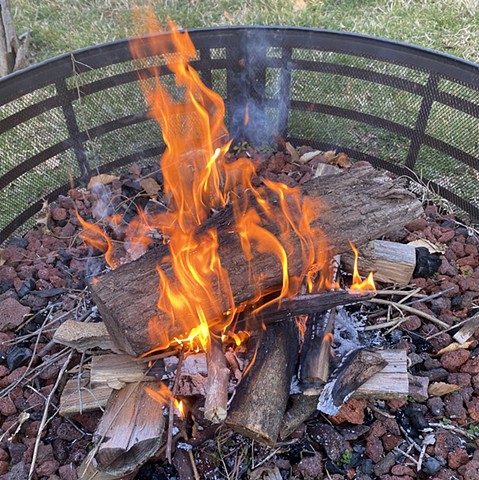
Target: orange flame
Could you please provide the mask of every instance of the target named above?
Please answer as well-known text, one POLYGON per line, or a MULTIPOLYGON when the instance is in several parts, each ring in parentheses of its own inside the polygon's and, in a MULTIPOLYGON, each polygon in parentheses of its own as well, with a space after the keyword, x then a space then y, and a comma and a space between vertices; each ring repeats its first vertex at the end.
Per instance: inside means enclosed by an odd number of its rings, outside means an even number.
POLYGON ((370 272, 366 279, 362 280, 358 272, 358 261, 359 253, 357 249, 353 243, 349 242, 355 256, 353 270, 353 282, 349 289, 351 291, 363 292, 368 291, 375 291, 376 289, 372 272, 370 272))
MULTIPOLYGON (((225 156, 231 144, 224 122, 225 108, 222 97, 203 84, 198 73, 190 64, 198 55, 188 33, 178 31, 173 23, 169 22, 170 33, 164 37, 144 37, 133 40, 130 45, 133 57, 144 59, 140 73, 140 83, 152 116, 159 124, 166 147, 161 162, 165 193, 169 202, 168 211, 149 219, 143 212, 125 228, 130 259, 135 259, 150 247, 152 233, 160 234, 169 247, 169 256, 157 269, 159 280, 158 308, 169 315, 174 332, 182 332, 175 339, 170 338, 170 330, 157 322, 157 318, 150 319, 149 332, 152 342, 159 349, 166 348, 174 341, 194 350, 208 348, 210 331, 218 336, 231 323, 238 310, 229 281, 229 273, 223 266, 219 251, 218 232, 213 228, 206 228, 204 223, 214 211, 231 203, 234 219, 231 232, 237 238, 250 272, 252 284, 257 288, 255 302, 268 293, 259 288, 263 274, 255 264, 256 259, 264 255, 270 255, 277 259, 282 279, 275 292, 277 296, 256 310, 297 294, 305 279, 310 291, 334 287, 330 256, 325 234, 313 225, 324 206, 308 197, 303 198, 299 189, 266 180, 261 188, 253 188, 254 165, 249 159, 241 158, 235 161, 226 161, 225 156), (160 67, 150 65, 159 58, 160 67), (297 276, 290 274, 294 263, 297 276), (167 58, 166 67, 161 58, 167 58)), ((107 262, 113 259, 111 242, 104 231, 82 222, 86 232, 85 239, 98 245, 108 255, 107 262)), ((162 29, 151 12, 145 22, 149 32, 158 32, 162 29)), ((111 224, 118 227, 119 219, 112 217, 111 224)), ((249 120, 250 113, 246 105, 245 122, 249 120)))

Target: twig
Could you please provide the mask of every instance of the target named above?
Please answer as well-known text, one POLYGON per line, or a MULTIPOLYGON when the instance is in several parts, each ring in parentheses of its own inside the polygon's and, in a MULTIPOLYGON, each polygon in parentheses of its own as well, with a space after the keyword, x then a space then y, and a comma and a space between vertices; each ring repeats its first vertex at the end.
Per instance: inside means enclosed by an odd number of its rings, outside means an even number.
POLYGON ((195 479, 196 480, 200 480, 199 474, 197 469, 196 464, 192 450, 191 449, 187 451, 190 459, 190 461, 193 471, 195 479))
POLYGON ((182 365, 184 358, 184 351, 182 348, 179 353, 176 375, 174 383, 172 390, 172 396, 170 401, 169 412, 168 432, 167 436, 166 455, 167 459, 170 464, 172 463, 172 449, 173 437, 174 415, 174 399, 178 388, 182 365))
POLYGON ((390 305, 395 307, 400 310, 403 310, 407 312, 412 313, 418 316, 421 316, 426 319, 440 326, 445 329, 449 328, 449 325, 442 321, 422 311, 409 306, 394 302, 382 299, 375 298, 371 298, 367 302, 380 304, 385 305, 390 305))
POLYGON ((63 376, 62 373, 65 373, 67 366, 73 355, 73 350, 71 350, 66 361, 65 362, 63 370, 59 375, 54 385, 45 402, 45 406, 37 435, 33 452, 32 461, 29 473, 28 479, 31 480, 35 469, 36 460, 38 455, 38 451, 41 439, 42 432, 45 426, 47 419, 49 407, 53 396, 55 392, 58 387, 63 376))
POLYGON ((416 460, 413 456, 397 447, 394 447, 393 450, 399 453, 407 458, 412 461, 413 461, 416 466, 418 465, 418 460, 416 460))
POLYGON ((440 331, 427 337, 426 336, 426 340, 429 340, 449 331, 452 330, 456 329, 471 321, 474 317, 475 316, 472 316, 458 323, 448 327, 447 329, 443 330, 440 331))
POLYGON ((467 438, 470 440, 474 441, 478 440, 476 436, 459 427, 452 425, 448 425, 441 423, 429 423, 429 427, 434 427, 441 428, 445 430, 449 430, 454 432, 467 438))

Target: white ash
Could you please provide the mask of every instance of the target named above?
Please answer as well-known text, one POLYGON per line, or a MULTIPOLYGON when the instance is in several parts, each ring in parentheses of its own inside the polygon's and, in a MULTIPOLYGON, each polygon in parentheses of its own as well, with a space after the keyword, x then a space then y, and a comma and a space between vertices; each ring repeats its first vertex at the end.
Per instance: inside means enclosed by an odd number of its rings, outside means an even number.
POLYGON ((338 357, 343 357, 348 353, 362 346, 359 336, 359 330, 364 330, 364 320, 357 315, 350 314, 347 310, 342 307, 337 307, 335 316, 333 350, 338 357))

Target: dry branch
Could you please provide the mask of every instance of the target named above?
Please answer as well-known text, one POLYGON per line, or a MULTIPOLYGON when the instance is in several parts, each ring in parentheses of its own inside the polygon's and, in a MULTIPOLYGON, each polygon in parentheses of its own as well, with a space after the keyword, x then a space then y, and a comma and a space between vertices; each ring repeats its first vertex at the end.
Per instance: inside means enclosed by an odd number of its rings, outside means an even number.
MULTIPOLYGON (((419 201, 396 182, 372 168, 360 168, 333 176, 319 177, 300 187, 303 195, 316 199, 325 206, 313 224, 321 227, 331 240, 330 249, 340 253, 348 250, 350 240, 359 245, 380 237, 389 231, 394 230, 422 215, 422 209, 419 201)), ((139 355, 156 346, 158 337, 171 338, 184 334, 183 327, 174 326, 166 313, 157 309, 158 291, 158 275, 155 265, 160 265, 167 278, 175 285, 174 273, 167 259, 168 246, 162 246, 149 251, 142 257, 134 262, 122 266, 102 278, 91 288, 93 297, 101 313, 112 339, 119 348, 132 355, 139 355)), ((228 271, 235 304, 240 303, 255 297, 257 286, 248 281, 252 273, 261 275, 261 286, 264 291, 279 287, 282 277, 281 266, 274 255, 265 253, 257 254, 252 268, 244 259, 239 237, 232 227, 232 208, 227 208, 220 211, 204 223, 198 234, 210 228, 217 228, 221 264, 228 271)), ((299 238, 295 238, 289 260, 289 276, 298 275, 305 269, 301 259, 299 238)), ((224 304, 225 311, 231 306, 225 297, 224 304)), ((276 236, 275 227, 267 227, 276 236)), ((192 319, 191 325, 196 325, 196 319, 192 319)), ((213 314, 207 311, 210 318, 213 314)))

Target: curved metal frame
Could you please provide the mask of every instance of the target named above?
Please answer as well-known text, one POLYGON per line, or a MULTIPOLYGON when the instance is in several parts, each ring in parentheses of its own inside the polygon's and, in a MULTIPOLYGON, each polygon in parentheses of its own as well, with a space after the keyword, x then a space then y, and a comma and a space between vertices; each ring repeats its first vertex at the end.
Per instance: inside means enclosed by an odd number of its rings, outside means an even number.
MULTIPOLYGON (((211 71, 217 69, 226 69, 226 104, 228 112, 244 116, 245 98, 253 98, 257 102, 259 122, 247 131, 232 123, 233 115, 229 116, 230 132, 237 137, 247 137, 261 122, 261 117, 268 107, 277 107, 275 100, 265 98, 266 69, 273 68, 280 70, 281 95, 288 100, 278 108, 284 110, 278 117, 277 131, 296 144, 307 143, 320 148, 339 148, 354 158, 367 160, 378 166, 408 176, 414 169, 421 146, 425 145, 445 154, 479 171, 479 158, 427 133, 426 129, 433 102, 448 106, 479 119, 479 65, 455 57, 412 45, 356 34, 332 31, 290 27, 249 27, 239 26, 191 30, 190 35, 199 52, 199 58, 191 64, 199 70, 206 84, 211 85, 211 71), (421 96, 421 104, 414 128, 371 114, 324 104, 290 99, 291 72, 297 69, 338 75, 371 81, 378 85, 389 86, 421 96), (409 152, 404 166, 391 163, 375 156, 341 145, 328 143, 315 139, 294 138, 288 135, 288 112, 294 110, 321 113, 358 121, 396 133, 410 140, 409 152), (306 49, 339 53, 372 59, 410 68, 428 74, 426 84, 361 67, 342 64, 293 58, 293 49, 306 49), (438 82, 444 78, 478 92, 478 101, 474 102, 445 92, 438 88, 438 82), (225 58, 213 58, 211 49, 225 49, 225 58), (267 55, 267 47, 276 47, 281 55, 272 57, 267 55)), ((146 37, 161 40, 162 45, 169 44, 169 33, 133 38, 87 48, 46 61, 10 75, 0 80, 0 107, 38 89, 51 85, 55 86, 56 94, 23 109, 0 121, 0 136, 16 126, 54 108, 62 108, 68 137, 20 163, 0 177, 0 189, 4 189, 18 177, 57 154, 69 150, 74 152, 81 174, 77 180, 84 183, 90 175, 90 166, 85 142, 120 128, 147 120, 149 112, 141 112, 111 121, 85 131, 80 131, 72 103, 79 98, 115 86, 137 81, 138 71, 134 70, 92 81, 81 86, 81 91, 68 86, 67 80, 73 76, 103 67, 132 60, 128 42, 143 42, 146 37)), ((29 207, 6 225, 0 225, 0 243, 6 240, 12 233, 41 208, 42 199, 34 199, 29 207)), ((140 151, 101 165, 99 169, 103 173, 147 156, 159 155, 164 147, 160 146, 140 151)), ((456 204, 475 218, 479 219, 479 207, 465 200, 455 193, 439 185, 434 185, 439 194, 456 204)), ((45 197, 52 201, 67 189, 66 185, 59 186, 45 197)), ((156 53, 153 42, 146 52, 147 57, 156 53)))

